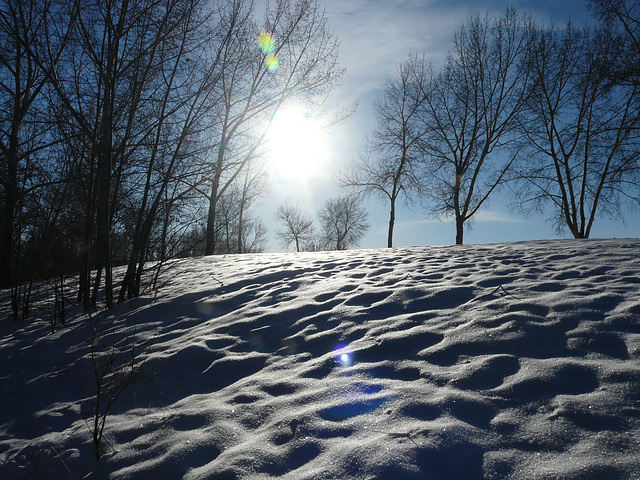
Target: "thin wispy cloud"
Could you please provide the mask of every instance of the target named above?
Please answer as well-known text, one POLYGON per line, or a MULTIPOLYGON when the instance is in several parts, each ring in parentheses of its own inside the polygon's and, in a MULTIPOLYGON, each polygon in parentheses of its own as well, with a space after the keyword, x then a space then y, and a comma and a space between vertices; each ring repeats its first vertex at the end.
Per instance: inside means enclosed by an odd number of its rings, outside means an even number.
MULTIPOLYGON (((526 220, 509 215, 508 213, 496 210, 480 210, 473 218, 475 223, 486 223, 490 222, 501 223, 526 223, 526 220)), ((406 220, 397 222, 395 225, 397 229, 410 229, 426 225, 448 223, 454 222, 454 216, 437 219, 430 218, 406 220)))
POLYGON ((512 223, 526 223, 526 220, 522 219, 523 218, 514 217, 505 212, 500 211, 496 210, 481 210, 473 217, 476 222, 489 222, 512 223))
POLYGON ((406 1, 387 2, 369 1, 346 2, 338 0, 328 0, 327 5, 327 14, 330 24, 339 34, 341 44, 340 55, 341 63, 348 69, 341 89, 337 89, 337 95, 351 102, 383 89, 387 80, 392 77, 398 65, 402 62, 413 52, 426 52, 434 62, 444 57, 452 38, 453 31, 464 19, 467 14, 466 10, 458 9, 445 11, 439 8, 435 8, 428 2, 406 1))

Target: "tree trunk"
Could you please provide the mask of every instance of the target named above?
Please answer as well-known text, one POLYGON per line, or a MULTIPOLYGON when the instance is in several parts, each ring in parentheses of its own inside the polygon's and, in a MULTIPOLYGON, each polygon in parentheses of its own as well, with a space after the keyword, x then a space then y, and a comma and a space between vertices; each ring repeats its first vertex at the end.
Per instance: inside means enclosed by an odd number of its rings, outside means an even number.
POLYGON ((85 224, 84 229, 80 255, 81 257, 79 279, 78 302, 82 303, 84 311, 88 312, 90 308, 90 287, 91 269, 92 239, 93 211, 92 204, 93 202, 91 198, 94 194, 90 194, 88 200, 86 215, 84 220, 85 224))
POLYGON ((110 255, 110 224, 109 220, 110 216, 109 204, 111 179, 111 136, 107 133, 107 137, 104 141, 110 145, 104 145, 99 159, 98 172, 99 179, 96 214, 96 251, 97 269, 93 292, 91 301, 91 305, 95 307, 97 303, 97 296, 101 281, 102 270, 104 269, 105 273, 105 299, 107 308, 112 308, 113 304, 113 295, 111 277, 110 272, 111 268, 110 255))
POLYGON ((19 285, 15 286, 11 285, 11 307, 14 321, 18 321, 19 317, 19 306, 21 293, 21 289, 19 285))
POLYGON ((456 244, 458 245, 462 245, 463 243, 464 231, 464 219, 460 216, 456 215, 456 244))
POLYGON ((243 251, 243 243, 242 239, 243 231, 243 222, 244 202, 244 198, 240 207, 238 221, 238 225, 237 248, 237 254, 247 253, 243 251))
POLYGON ((460 202, 460 197, 462 182, 462 174, 459 170, 456 173, 456 181, 455 185, 453 189, 453 203, 456 222, 456 245, 463 245, 464 227, 464 223, 465 219, 463 216, 463 212, 466 212, 466 209, 461 211, 460 202))
POLYGON ((4 288, 12 286, 13 256, 13 236, 15 220, 15 212, 17 201, 17 170, 18 162, 17 133, 15 138, 11 137, 9 152, 7 158, 7 180, 5 188, 4 223, 2 233, 0 240, 0 288, 4 288))
POLYGON ((387 246, 388 248, 392 248, 393 244, 393 232, 395 220, 395 201, 391 199, 391 205, 389 222, 388 235, 388 242, 387 246))
POLYGON ((208 215, 207 221, 206 238, 205 255, 213 255, 215 247, 215 213, 216 205, 215 198, 213 195, 210 199, 208 215))
POLYGON ((141 288, 141 281, 142 275, 147 258, 148 247, 149 243, 148 244, 149 239, 147 234, 144 240, 140 253, 140 256, 137 269, 135 275, 133 291, 130 291, 130 298, 136 297, 140 296, 141 288))
POLYGON ((167 237, 169 225, 171 218, 171 211, 173 199, 171 202, 167 201, 165 208, 160 241, 160 262, 164 262, 167 257, 167 237))
POLYGON ((215 226, 216 212, 218 196, 219 178, 215 176, 210 195, 210 199, 208 212, 207 223, 206 242, 205 255, 213 255, 214 253, 216 243, 215 234, 215 226))

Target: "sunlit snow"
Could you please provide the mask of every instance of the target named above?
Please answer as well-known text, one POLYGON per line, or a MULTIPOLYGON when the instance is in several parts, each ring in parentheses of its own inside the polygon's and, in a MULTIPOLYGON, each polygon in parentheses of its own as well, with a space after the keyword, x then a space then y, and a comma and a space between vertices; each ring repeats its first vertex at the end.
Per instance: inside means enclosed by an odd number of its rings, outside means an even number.
MULTIPOLYGON (((160 276, 158 292, 120 305, 94 318, 115 324, 118 334, 102 339, 107 342, 134 336, 147 347, 146 378, 119 398, 108 418, 101 461, 95 462, 86 420, 90 402, 90 371, 87 364, 86 319, 79 311, 53 334, 49 334, 49 303, 42 299, 35 307, 41 317, 15 324, 3 315, 0 325, 0 478, 5 479, 282 479, 585 480, 640 479, 640 240, 536 241, 532 242, 470 246, 426 247, 297 254, 266 254, 185 259, 169 263, 160 276)), ((2 291, 0 306, 8 306, 8 291, 2 291)))

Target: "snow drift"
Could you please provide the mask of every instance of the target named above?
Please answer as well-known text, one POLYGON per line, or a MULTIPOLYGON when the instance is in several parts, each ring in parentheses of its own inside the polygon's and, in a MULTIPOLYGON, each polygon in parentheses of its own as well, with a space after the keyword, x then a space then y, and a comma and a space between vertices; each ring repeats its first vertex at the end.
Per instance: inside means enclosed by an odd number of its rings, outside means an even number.
POLYGON ((429 247, 298 254, 268 254, 199 258, 171 262, 161 276, 162 286, 155 296, 136 299, 111 310, 101 321, 115 326, 116 335, 104 340, 135 337, 146 346, 145 380, 121 395, 106 422, 103 458, 95 463, 86 420, 90 396, 74 386, 78 378, 87 380, 85 328, 87 319, 79 313, 51 336, 45 319, 0 325, 0 478, 168 479, 458 479, 587 480, 640 479, 640 240, 531 242, 474 246, 429 247))

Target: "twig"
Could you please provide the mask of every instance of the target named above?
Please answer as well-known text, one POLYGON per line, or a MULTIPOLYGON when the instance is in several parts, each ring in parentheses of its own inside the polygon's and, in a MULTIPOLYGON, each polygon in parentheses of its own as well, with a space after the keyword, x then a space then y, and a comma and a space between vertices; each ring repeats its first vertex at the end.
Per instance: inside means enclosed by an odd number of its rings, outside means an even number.
POLYGON ((75 479, 76 478, 71 471, 64 460, 61 456, 57 451, 53 445, 52 444, 50 448, 51 448, 61 461, 66 470, 68 471, 71 477, 71 478, 75 479))
POLYGON ((502 291, 504 295, 510 296, 520 300, 521 298, 513 294, 508 291, 501 285, 499 285, 499 286, 489 293, 472 299, 465 303, 471 303, 477 300, 494 296, 498 292, 502 291))
POLYGON ((386 433, 393 438, 406 438, 410 440, 416 447, 420 447, 419 446, 415 441, 413 437, 415 435, 411 432, 390 432, 386 433))
POLYGON ((413 437, 416 435, 412 432, 386 432, 373 429, 368 429, 371 431, 378 433, 385 434, 391 437, 392 438, 406 438, 410 440, 416 447, 420 447, 419 446, 415 441, 413 437))

